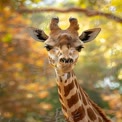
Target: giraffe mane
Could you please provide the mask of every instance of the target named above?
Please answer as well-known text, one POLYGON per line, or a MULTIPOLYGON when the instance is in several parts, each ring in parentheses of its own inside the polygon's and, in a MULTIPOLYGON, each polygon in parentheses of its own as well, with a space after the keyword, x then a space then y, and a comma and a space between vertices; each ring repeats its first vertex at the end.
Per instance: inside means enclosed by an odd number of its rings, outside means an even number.
POLYGON ((90 101, 91 103, 99 113, 103 118, 106 122, 111 122, 105 115, 104 113, 98 105, 91 100, 90 101))
MULTIPOLYGON (((105 121, 106 122, 111 122, 110 119, 108 119, 102 109, 95 103, 93 103, 95 102, 91 100, 87 93, 86 93, 83 89, 84 93, 91 103, 100 115, 101 117, 102 115, 102 117, 105 121)), ((81 87, 80 86, 80 88, 81 88, 81 87)))

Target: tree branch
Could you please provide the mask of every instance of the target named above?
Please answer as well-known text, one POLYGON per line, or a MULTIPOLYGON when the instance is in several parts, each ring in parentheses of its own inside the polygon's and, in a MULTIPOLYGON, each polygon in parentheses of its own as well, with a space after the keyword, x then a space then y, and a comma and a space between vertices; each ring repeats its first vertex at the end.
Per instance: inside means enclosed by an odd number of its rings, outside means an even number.
POLYGON ((122 18, 115 15, 111 13, 106 13, 94 10, 79 8, 69 8, 65 9, 51 8, 46 8, 34 9, 30 10, 32 9, 28 9, 24 8, 26 9, 21 9, 17 10, 17 12, 22 13, 31 13, 29 14, 36 12, 54 12, 65 13, 74 12, 83 13, 88 16, 90 17, 95 16, 102 16, 115 21, 121 23, 122 23, 122 18))

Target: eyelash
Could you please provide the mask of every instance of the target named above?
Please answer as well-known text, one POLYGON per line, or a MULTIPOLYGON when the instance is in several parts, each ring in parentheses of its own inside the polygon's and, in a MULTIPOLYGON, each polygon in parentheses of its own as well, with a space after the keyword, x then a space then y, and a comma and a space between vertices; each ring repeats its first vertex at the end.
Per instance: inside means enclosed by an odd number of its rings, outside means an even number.
POLYGON ((76 49, 79 53, 83 47, 84 48, 83 46, 80 46, 76 47, 76 49))
MULTIPOLYGON (((48 52, 49 51, 54 48, 52 47, 54 46, 49 45, 46 45, 44 46, 48 52)), ((76 47, 76 49, 79 53, 83 47, 84 48, 83 46, 80 46, 76 47)))
POLYGON ((49 45, 46 45, 44 46, 48 52, 49 51, 54 48, 52 47, 54 46, 49 45))

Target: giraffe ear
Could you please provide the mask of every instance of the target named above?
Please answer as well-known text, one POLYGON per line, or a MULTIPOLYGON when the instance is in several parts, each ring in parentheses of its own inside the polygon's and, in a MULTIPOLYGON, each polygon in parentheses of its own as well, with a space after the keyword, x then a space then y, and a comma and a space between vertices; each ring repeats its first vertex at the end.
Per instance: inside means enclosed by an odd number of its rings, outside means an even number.
POLYGON ((100 31, 102 29, 100 28, 93 28, 95 29, 90 29, 85 31, 79 36, 80 40, 84 42, 85 43, 91 41, 96 38, 96 37, 100 31))
POLYGON ((27 31, 32 38, 38 41, 44 42, 44 41, 48 39, 48 37, 43 30, 38 29, 33 27, 29 27, 28 26, 27 31))

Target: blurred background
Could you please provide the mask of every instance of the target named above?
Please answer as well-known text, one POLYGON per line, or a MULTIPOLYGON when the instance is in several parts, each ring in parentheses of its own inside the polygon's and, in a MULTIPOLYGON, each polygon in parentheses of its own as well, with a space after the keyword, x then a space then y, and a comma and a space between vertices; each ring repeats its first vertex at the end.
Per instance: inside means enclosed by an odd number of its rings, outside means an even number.
POLYGON ((100 27, 102 29, 100 33, 97 38, 93 41, 85 45, 85 49, 82 50, 80 54, 79 60, 75 68, 75 72, 83 89, 89 94, 90 98, 103 108, 106 114, 115 122, 122 122, 122 1, 120 0, 0 0, 0 122, 65 122, 61 110, 61 106, 58 99, 57 88, 56 84, 55 73, 51 66, 48 64, 47 53, 42 43, 35 41, 28 35, 25 28, 30 26, 37 27, 44 30, 49 35, 49 25, 51 18, 57 16, 61 19, 59 24, 62 29, 66 29, 69 25, 68 21, 69 17, 75 17, 78 19, 80 28, 79 33, 85 30, 96 27, 100 27))

